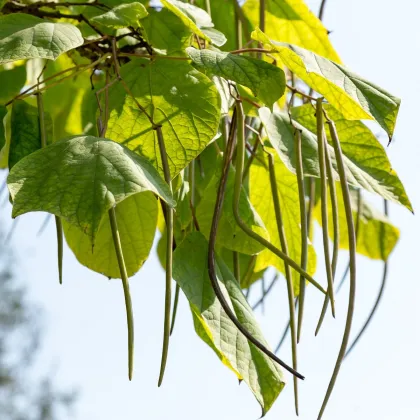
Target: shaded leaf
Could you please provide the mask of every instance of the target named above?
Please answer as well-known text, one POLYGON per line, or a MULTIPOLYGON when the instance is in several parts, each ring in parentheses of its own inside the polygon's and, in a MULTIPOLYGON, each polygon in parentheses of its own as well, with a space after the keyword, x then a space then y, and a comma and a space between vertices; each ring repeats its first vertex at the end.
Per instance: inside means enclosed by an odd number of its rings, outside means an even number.
POLYGON ((6 103, 18 95, 25 84, 26 80, 26 69, 24 65, 21 65, 7 70, 0 68, 0 78, 1 82, 0 97, 0 104, 6 103))
POLYGON ((84 41, 78 28, 71 24, 67 23, 53 23, 28 14, 15 13, 2 16, 0 16, 0 64, 24 59, 35 58, 41 58, 54 60, 63 53, 82 45, 84 41))
POLYGON ((120 28, 124 28, 129 26, 138 27, 140 26, 140 19, 144 18, 149 14, 143 4, 136 2, 131 3, 127 3, 121 4, 117 6, 111 10, 101 15, 93 17, 91 20, 92 23, 96 23, 105 26, 117 29, 120 28))
MULTIPOLYGON (((290 123, 289 114, 278 112, 271 113, 268 108, 261 108, 259 111, 261 119, 264 125, 270 141, 282 160, 291 171, 295 172, 295 163, 296 159, 294 145, 293 128, 290 123)), ((376 193, 386 199, 402 204, 411 210, 411 206, 405 195, 396 196, 396 191, 383 184, 382 181, 376 178, 354 163, 344 155, 344 161, 348 183, 356 187, 364 188, 367 191, 376 193)), ((318 148, 316 135, 295 121, 294 124, 302 133, 302 144, 303 166, 304 172, 306 176, 319 177, 318 148)), ((328 145, 327 149, 330 154, 333 167, 333 171, 335 179, 339 179, 333 146, 328 145)))
MULTIPOLYGON (((18 162, 25 157, 42 148, 41 139, 41 135, 39 125, 39 117, 38 108, 31 105, 23 101, 15 101, 12 106, 11 125, 11 139, 8 160, 9 170, 18 162)), ((48 113, 44 113, 44 119, 46 131, 46 135, 47 143, 52 142, 53 129, 52 120, 48 113)))
MULTIPOLYGON (((296 175, 290 171, 282 161, 275 155, 275 165, 276 181, 281 208, 283 224, 285 234, 288 247, 288 255, 299 264, 301 260, 300 208, 299 207, 299 193, 296 175)), ((259 160, 254 159, 250 169, 250 198, 251 202, 262 219, 270 235, 270 240, 277 248, 281 248, 273 202, 273 198, 270 186, 270 178, 268 170, 268 163, 263 153, 260 153, 260 157, 264 159, 265 165, 259 160)), ((267 249, 264 249, 257 257, 256 265, 254 270, 259 271, 264 269, 269 266, 273 266, 285 275, 284 261, 267 249)), ((311 276, 316 272, 316 254, 313 246, 309 243, 308 248, 308 258, 307 271, 311 276)), ((293 277, 294 293, 297 297, 299 293, 299 286, 300 276, 293 268, 291 271, 293 277)))
POLYGON ((7 113, 7 109, 5 106, 1 105, 0 106, 0 151, 4 146, 6 142, 5 128, 4 125, 4 118, 5 118, 7 113))
POLYGON ((111 140, 88 136, 82 136, 60 141, 53 144, 28 156, 17 163, 10 172, 7 181, 13 204, 13 217, 32 211, 44 211, 55 214, 71 224, 76 226, 88 235, 93 243, 102 219, 109 209, 130 196, 143 191, 151 191, 159 196, 172 206, 175 204, 166 184, 148 161, 111 140))
MULTIPOLYGON (((196 232, 187 236, 174 253, 174 277, 190 302, 197 334, 214 350, 222 362, 234 372, 239 379, 243 379, 250 388, 263 410, 263 415, 269 410, 283 388, 285 383, 281 369, 270 359, 246 339, 237 329, 224 312, 213 291, 207 269, 207 260, 208 244, 202 234, 196 232)), ((240 322, 245 324, 255 337, 267 346, 267 344, 240 287, 227 267, 221 259, 217 258, 217 276, 226 299, 229 303, 240 322)))
MULTIPOLYGON (((162 125, 162 131, 166 146, 171 176, 174 177, 198 155, 217 134, 220 116, 220 95, 211 80, 185 62, 157 59, 151 62, 143 59, 136 59, 121 68, 121 74, 136 99, 153 119, 154 123, 162 125), (196 98, 200 98, 199 107, 196 98)), ((122 86, 119 84, 112 87, 109 95, 110 115, 108 126, 107 136, 125 145, 137 153, 146 157, 161 171, 162 168, 156 133, 146 115, 138 109, 132 97, 127 94, 122 86)))
POLYGON ((284 64, 297 76, 327 99, 329 103, 342 113, 345 119, 352 120, 370 119, 378 122, 391 137, 393 133, 400 104, 400 100, 379 87, 369 82, 342 66, 305 49, 289 44, 273 41, 257 28, 252 34, 252 38, 270 47, 279 54, 284 64))
MULTIPOLYGON (((149 255, 153 242, 156 230, 158 201, 151 191, 132 195, 118 204, 115 209, 122 248, 128 277, 134 275, 141 267, 149 255)), ((115 251, 115 247, 108 217, 103 217, 98 230, 93 249, 91 239, 80 228, 67 222, 63 223, 64 232, 67 243, 79 262, 89 268, 110 278, 120 278, 121 276, 115 251)))
POLYGON ((251 89, 255 96, 258 96, 264 103, 270 107, 284 94, 285 88, 285 77, 284 73, 280 68, 261 60, 255 58, 216 51, 203 49, 199 50, 191 47, 186 50, 196 66, 209 71, 213 74, 246 86, 251 89))
MULTIPOLYGON (((269 38, 297 45, 312 51, 320 55, 336 62, 340 63, 340 59, 333 47, 328 36, 328 32, 321 21, 313 14, 303 0, 265 0, 265 32, 269 38)), ((259 26, 259 0, 247 0, 243 7, 245 14, 251 21, 254 27, 259 26)))

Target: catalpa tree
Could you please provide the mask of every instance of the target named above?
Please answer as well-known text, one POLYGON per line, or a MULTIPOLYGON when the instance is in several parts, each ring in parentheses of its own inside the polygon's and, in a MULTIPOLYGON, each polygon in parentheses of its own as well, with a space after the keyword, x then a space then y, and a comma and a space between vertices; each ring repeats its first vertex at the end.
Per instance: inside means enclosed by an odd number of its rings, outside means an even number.
POLYGON ((382 287, 372 312, 356 339, 356 343, 378 306, 385 285, 388 259, 400 236, 387 217, 387 201, 398 203, 412 211, 410 201, 379 140, 361 120, 373 120, 392 139, 401 100, 343 66, 321 21, 325 0, 317 18, 301 0, 197 0, 190 3, 174 0, 158 3, 106 0, 86 2, 0 1, 0 7, 1 120, 0 133, 1 167, 9 170, 7 184, 14 217, 39 210, 56 216, 59 278, 62 282, 63 238, 81 264, 109 278, 121 278, 127 311, 129 379, 133 369, 134 324, 128 279, 139 270, 149 255, 157 230, 161 233, 157 250, 166 275, 162 357, 159 380, 161 385, 180 292, 189 300, 196 333, 234 374, 248 385, 266 414, 285 386, 285 370, 293 376, 296 414, 298 410, 298 382, 304 378, 298 368, 298 345, 304 319, 305 289, 310 286, 325 296, 316 331, 320 331, 324 316, 335 315, 335 277, 340 248, 350 255, 340 286, 349 273, 350 288, 346 324, 335 367, 318 418, 322 417, 345 355, 354 345, 349 343, 355 301, 357 253, 384 262, 382 287), (266 271, 275 271, 287 284, 292 362, 282 360, 278 348, 271 350, 252 312, 271 290, 277 275, 252 309, 246 298, 254 283, 263 282, 266 271), (384 214, 365 201, 363 191, 377 194, 384 199, 384 214), (315 221, 322 227, 323 248, 316 251, 311 242, 315 221), (325 271, 328 282, 319 284, 316 273, 325 271))

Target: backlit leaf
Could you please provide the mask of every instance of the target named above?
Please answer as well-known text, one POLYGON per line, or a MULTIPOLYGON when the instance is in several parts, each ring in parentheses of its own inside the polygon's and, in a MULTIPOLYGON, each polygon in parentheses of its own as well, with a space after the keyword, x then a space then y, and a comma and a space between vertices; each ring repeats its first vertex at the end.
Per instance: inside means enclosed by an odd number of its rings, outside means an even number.
MULTIPOLYGON (((141 267, 149 255, 153 242, 156 230, 158 201, 151 191, 132 195, 118 204, 115 208, 119 232, 128 277, 134 275, 141 267)), ((93 270, 111 278, 120 278, 120 270, 117 262, 114 244, 108 216, 104 217, 101 222, 96 236, 94 248, 89 236, 84 233, 81 229, 64 221, 63 225, 66 241, 80 263, 93 270)))
MULTIPOLYGON (((121 68, 121 74, 135 98, 153 119, 154 123, 162 125, 162 132, 166 146, 171 174, 173 178, 198 155, 217 134, 220 116, 220 95, 211 80, 185 62, 160 59, 152 60, 136 59, 121 68), (196 98, 200 98, 199 107, 196 98)), ((110 113, 107 136, 123 144, 151 161, 160 171, 162 168, 156 133, 147 117, 136 105, 132 97, 127 94, 119 83, 111 88, 109 97, 110 113)))
POLYGON ((370 119, 378 122, 391 137, 393 133, 400 104, 400 100, 374 84, 363 79, 343 66, 318 55, 312 52, 294 45, 273 41, 257 28, 252 34, 253 39, 267 45, 280 55, 281 60, 294 74, 323 96, 334 107, 341 112, 345 119, 352 120, 370 119))
MULTIPOLYGON (((215 351, 220 360, 236 374, 238 378, 245 381, 262 407, 263 415, 269 410, 283 388, 285 383, 280 367, 259 350, 244 337, 226 315, 215 295, 208 275, 207 260, 208 244, 202 234, 197 232, 189 234, 175 251, 173 276, 180 286, 190 303, 197 334, 215 351)), ((221 287, 226 298, 239 321, 247 327, 258 340, 267 345, 250 307, 243 295, 240 287, 223 261, 217 257, 217 276, 221 287)))
MULTIPOLYGON (((384 148, 376 138, 372 132, 366 125, 359 121, 350 121, 345 119, 336 109, 329 105, 325 105, 324 107, 330 117, 335 123, 342 150, 345 156, 363 171, 370 175, 380 186, 394 196, 394 201, 398 201, 412 211, 412 207, 403 185, 394 169, 392 167, 384 148)), ((311 105, 305 105, 293 109, 292 114, 293 118, 314 133, 316 133, 316 119, 311 105)), ((332 145, 330 134, 327 125, 325 130, 328 140, 332 145)))
MULTIPOLYGON (((276 181, 281 208, 283 224, 288 248, 288 255, 300 265, 301 253, 300 216, 298 185, 296 177, 276 155, 275 157, 275 165, 276 181)), ((255 158, 250 168, 250 198, 251 202, 262 219, 270 235, 270 242, 274 244, 277 248, 281 249, 277 226, 272 194, 270 186, 270 178, 268 170, 268 162, 263 153, 260 153, 260 158, 264 158, 265 164, 255 158)), ((257 257, 255 271, 262 270, 269 266, 274 266, 278 270, 284 274, 285 273, 284 262, 270 251, 265 248, 257 257)), ((309 243, 308 250, 308 259, 307 272, 312 275, 316 272, 316 254, 313 246, 309 243)), ((299 295, 299 282, 300 276, 296 271, 292 269, 293 282, 295 295, 299 295)))
MULTIPOLYGON (((340 59, 333 47, 329 39, 327 30, 322 23, 309 9, 304 0, 265 0, 265 32, 269 38, 297 45, 312 51, 319 55, 334 61, 340 64, 340 59)), ((254 27, 259 26, 259 0, 247 0, 243 7, 245 14, 251 21, 254 27)))
MULTIPOLYGON (((282 160, 291 171, 295 172, 295 163, 296 159, 294 145, 293 128, 290 123, 290 119, 288 114, 280 112, 271 113, 268 108, 261 108, 259 111, 261 119, 265 127, 267 134, 272 145, 276 150, 282 160)), ((363 168, 358 166, 351 160, 344 155, 344 160, 347 177, 348 182, 352 185, 380 195, 384 198, 402 204, 411 210, 411 206, 405 195, 397 196, 395 189, 384 184, 381 179, 372 175, 363 168)), ((317 139, 316 135, 295 121, 294 124, 302 133, 302 149, 304 173, 308 176, 319 177, 318 150, 317 139)), ((334 179, 339 180, 336 163, 334 149, 329 144, 327 149, 330 154, 333 167, 334 179)))

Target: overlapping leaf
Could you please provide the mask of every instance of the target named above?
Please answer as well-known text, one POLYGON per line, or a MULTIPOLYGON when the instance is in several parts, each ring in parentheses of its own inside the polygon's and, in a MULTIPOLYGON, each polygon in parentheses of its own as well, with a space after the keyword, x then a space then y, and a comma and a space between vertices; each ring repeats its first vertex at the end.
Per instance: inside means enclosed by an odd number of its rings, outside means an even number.
MULTIPOLYGON (((269 410, 283 388, 285 383, 281 369, 270 359, 244 337, 226 315, 215 295, 208 275, 207 262, 208 243, 200 233, 192 233, 186 237, 174 253, 174 266, 173 275, 190 302, 197 334, 212 348, 223 363, 236 373, 238 378, 245 381, 262 407, 263 415, 269 410)), ((267 345, 265 340, 239 285, 222 260, 217 258, 217 276, 225 296, 240 322, 244 324, 258 340, 267 345)))
MULTIPOLYGON (((15 101, 12 106, 11 125, 11 136, 8 160, 9 169, 12 169, 14 165, 26 156, 42 148, 41 139, 41 135, 39 125, 39 115, 37 107, 32 106, 23 101, 15 101)), ((47 143, 52 142, 53 129, 51 117, 48 113, 44 113, 44 120, 46 131, 46 139, 47 143)))
POLYGON ((26 80, 26 69, 24 65, 20 65, 8 70, 0 68, 0 78, 1 82, 0 97, 0 104, 4 104, 6 103, 20 93, 21 90, 25 84, 26 80))
POLYGON ((83 44, 83 39, 78 28, 71 24, 67 23, 53 23, 28 14, 15 13, 6 15, 0 16, 0 64, 24 59, 35 58, 41 58, 54 60, 60 55, 83 44))
POLYGON ((83 136, 60 141, 34 153, 19 161, 10 172, 7 180, 9 189, 13 202, 13 217, 32 211, 45 211, 61 217, 69 223, 76 226, 89 236, 93 244, 102 219, 109 209, 133 194, 150 191, 161 197, 171 206, 175 205, 166 183, 160 177, 156 170, 148 161, 113 141, 91 136, 83 136))
MULTIPOLYGON (((312 51, 319 55, 339 63, 340 60, 329 39, 328 32, 322 23, 309 9, 304 0, 265 0, 265 31, 269 38, 297 45, 312 51)), ((254 27, 259 25, 259 0, 247 0, 243 7, 245 14, 251 21, 254 27)))
MULTIPOLYGON (((211 80, 185 62, 160 59, 151 62, 143 59, 136 59, 121 68, 122 76, 137 101, 151 117, 155 124, 161 124, 172 177, 174 177, 198 155, 217 134, 220 116, 220 95, 211 80), (196 98, 200 98, 199 107, 196 98)), ((111 88, 109 101, 110 109, 107 136, 123 144, 152 161, 157 168, 162 169, 156 133, 144 112, 139 109, 131 96, 127 94, 119 83, 111 88)))
POLYGON ((279 54, 282 61, 294 74, 327 99, 330 104, 340 111, 345 119, 352 120, 370 119, 376 120, 391 138, 393 133, 400 104, 400 100, 374 84, 363 79, 359 76, 340 65, 305 49, 289 44, 273 41, 257 28, 252 34, 253 39, 265 44, 279 54))
MULTIPOLYGON (((294 145, 294 130, 290 123, 290 119, 288 114, 280 112, 271 113, 268 108, 260 108, 259 113, 268 135, 270 141, 282 160, 290 170, 295 171, 295 163, 296 159, 294 145)), ((406 196, 405 192, 398 195, 398 191, 384 184, 381 179, 368 172, 362 167, 358 166, 351 160, 344 155, 344 160, 348 182, 352 185, 366 189, 367 191, 376 193, 380 195, 384 198, 402 204, 411 210, 411 205, 406 196)), ((302 133, 302 146, 303 164, 305 175, 310 176, 319 177, 318 149, 316 135, 295 121, 294 124, 302 133)), ((327 149, 331 157, 335 179, 339 180, 334 151, 329 145, 327 149)))
POLYGON ((189 56, 197 67, 208 71, 215 75, 220 76, 237 83, 246 86, 251 89, 255 96, 258 96, 266 105, 270 107, 284 94, 286 82, 284 72, 279 68, 269 63, 255 58, 211 50, 203 49, 199 50, 191 47, 186 50, 189 56))
MULTIPOLYGON (((140 268, 149 255, 153 242, 156 230, 158 201, 151 191, 132 195, 118 204, 115 208, 120 239, 128 276, 134 275, 140 268)), ((120 278, 120 271, 115 251, 115 247, 108 217, 104 217, 101 222, 96 236, 94 248, 89 236, 84 233, 80 228, 64 221, 63 225, 66 241, 80 263, 97 272, 111 278, 120 278)))
MULTIPOLYGON (((299 194, 296 175, 290 171, 282 161, 276 156, 275 163, 276 183, 280 201, 283 223, 288 249, 288 255, 300 265, 301 253, 300 216, 299 201, 299 194)), ((280 249, 281 247, 273 202, 273 198, 270 186, 270 181, 267 158, 264 165, 260 160, 254 159, 250 169, 250 198, 251 202, 262 219, 270 235, 270 242, 280 249)), ((262 270, 269 266, 275 266, 280 272, 285 273, 284 262, 270 251, 265 248, 257 257, 255 271, 262 270)), ((308 250, 308 259, 307 272, 312 275, 316 272, 316 254, 313 246, 309 243, 308 250)), ((295 296, 299 294, 299 282, 300 276, 293 268, 292 271, 295 296)), ((260 154, 260 158, 264 158, 264 154, 260 154)))
POLYGON ((106 13, 92 18, 91 22, 95 24, 97 23, 101 25, 117 29, 131 26, 136 27, 140 26, 140 20, 146 17, 149 14, 143 4, 136 2, 131 3, 127 3, 121 4, 106 13))
MULTIPOLYGON (((357 240, 357 253, 376 260, 387 260, 397 243, 400 235, 399 229, 394 226, 386 216, 362 199, 361 210, 359 217, 357 240)), ((348 249, 348 231, 340 184, 336 183, 339 214, 339 245, 341 249, 348 249)), ((357 192, 353 190, 351 197, 352 210, 354 219, 357 219, 357 192)), ((314 210, 314 215, 319 224, 322 224, 320 204, 319 202, 314 210)), ((333 227, 329 223, 329 236, 333 239, 333 227)), ((332 217, 332 210, 329 204, 328 209, 330 221, 332 217)))
MULTIPOLYGON (((263 250, 264 246, 247 235, 239 226, 234 217, 233 208, 234 175, 231 170, 228 177, 222 215, 220 219, 217 240, 217 245, 231 250, 246 254, 253 255, 263 250)), ((203 192, 202 197, 196 209, 196 215, 200 227, 200 231, 208 238, 210 232, 218 187, 220 180, 221 171, 219 170, 211 180, 203 192)), ((269 240, 269 235, 260 217, 256 212, 249 200, 244 190, 242 190, 239 203, 239 212, 242 219, 248 227, 261 236, 269 240)))
MULTIPOLYGON (((412 207, 403 185, 397 174, 393 169, 384 148, 376 138, 372 132, 366 125, 359 121, 350 121, 345 119, 336 109, 329 105, 323 106, 331 119, 335 122, 342 150, 346 157, 356 165, 361 170, 365 172, 375 179, 379 186, 394 196, 394 201, 398 201, 412 211, 412 207)), ((293 118, 314 133, 316 133, 316 120, 312 106, 306 105, 292 109, 292 114, 293 118)), ((331 145, 331 139, 328 127, 324 128, 331 145)))

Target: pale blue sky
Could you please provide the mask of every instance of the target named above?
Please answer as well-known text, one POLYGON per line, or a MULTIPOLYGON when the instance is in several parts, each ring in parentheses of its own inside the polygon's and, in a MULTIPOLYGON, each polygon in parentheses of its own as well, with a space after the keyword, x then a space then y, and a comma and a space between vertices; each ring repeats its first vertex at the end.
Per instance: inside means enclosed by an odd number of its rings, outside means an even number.
MULTIPOLYGON (((74 420, 165 420, 172 419, 195 420, 254 420, 260 416, 260 408, 245 384, 239 385, 233 374, 221 364, 212 351, 195 335, 186 299, 181 299, 175 332, 171 341, 168 365, 163 386, 157 389, 162 336, 164 276, 153 251, 149 260, 131 282, 136 331, 134 380, 130 383, 127 378, 127 345, 124 302, 121 284, 117 281, 109 281, 79 265, 69 250, 64 253, 64 286, 57 285, 55 229, 51 224, 40 240, 34 237, 44 215, 23 216, 12 240, 17 250, 16 270, 29 285, 31 298, 45 307, 47 328, 39 370, 44 372, 54 365, 58 384, 79 386, 81 393, 74 420)), ((390 261, 389 283, 383 303, 368 333, 344 365, 325 415, 324 420, 420 419, 420 409, 417 401, 420 343, 418 328, 420 284, 417 272, 420 220, 401 207, 390 205, 392 220, 401 228, 401 240, 390 261)), ((420 3, 413 0, 328 0, 325 21, 335 47, 348 67, 403 99, 393 144, 388 150, 393 166, 405 184, 415 209, 420 209, 420 181, 418 125, 420 121, 420 84, 418 76, 420 45, 420 3)), ((313 333, 321 303, 319 293, 308 293, 304 334, 300 350, 300 370, 308 378, 300 384, 301 420, 315 420, 330 377, 341 340, 346 310, 347 297, 345 289, 337 301, 338 315, 336 320, 327 319, 319 337, 315 339, 313 333)), ((381 264, 360 258, 358 269, 358 290, 354 332, 363 321, 377 292, 381 275, 381 264)), ((267 317, 257 314, 269 340, 274 346, 287 318, 285 285, 279 283, 269 298, 266 309, 267 317)), ((266 419, 293 419, 294 415, 291 380, 266 419)), ((2 210, 2 222, 7 230, 10 226, 10 206, 2 210)), ((285 345, 280 356, 290 361, 289 345, 285 345)), ((341 267, 346 263, 347 257, 344 253, 341 257, 341 267)), ((309 1, 309 5, 317 8, 318 1, 309 1)), ((316 278, 325 283, 323 272, 316 278)))

